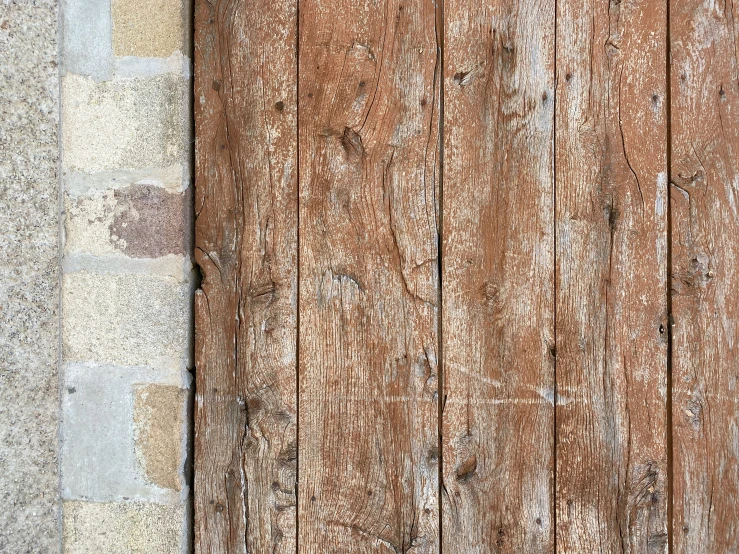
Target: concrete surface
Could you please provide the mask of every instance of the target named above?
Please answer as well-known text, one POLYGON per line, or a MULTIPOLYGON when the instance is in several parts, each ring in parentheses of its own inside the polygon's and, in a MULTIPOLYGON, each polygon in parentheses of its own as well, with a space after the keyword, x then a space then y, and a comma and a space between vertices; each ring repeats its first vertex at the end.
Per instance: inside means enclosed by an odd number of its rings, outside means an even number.
POLYGON ((57 21, 57 4, 55 0, 0 2, 0 260, 0 367, 0 553, 49 553, 59 551, 57 441, 59 406, 57 372, 58 342, 58 105, 59 93, 57 21))
POLYGON ((110 0, 62 0, 61 12, 63 24, 63 40, 62 59, 63 69, 67 72, 82 75, 87 75, 99 81, 110 78, 113 64, 112 49, 112 29, 110 0))

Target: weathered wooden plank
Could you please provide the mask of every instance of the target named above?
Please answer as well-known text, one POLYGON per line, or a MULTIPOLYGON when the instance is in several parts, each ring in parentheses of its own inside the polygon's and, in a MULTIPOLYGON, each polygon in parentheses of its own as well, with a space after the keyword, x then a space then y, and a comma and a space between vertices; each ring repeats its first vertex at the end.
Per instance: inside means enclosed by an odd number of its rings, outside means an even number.
POLYGON ((195 509, 195 551, 204 553, 295 552, 296 524, 295 491, 296 452, 297 206, 297 22, 296 3, 289 0, 259 0, 247 4, 238 0, 195 1, 196 244, 195 257, 203 273, 202 287, 196 294, 195 509))
POLYGON ((739 551, 739 408, 737 390, 739 363, 736 338, 739 328, 739 217, 736 206, 739 189, 739 64, 737 57, 738 32, 733 2, 671 1, 671 51, 672 131, 671 182, 672 259, 673 367, 673 447, 674 505, 673 514, 674 552, 695 554, 739 551))
POLYGON ((593 2, 582 0, 557 1, 557 106, 556 110, 557 356, 557 547, 559 552, 667 552, 667 448, 666 444, 667 312, 666 1, 593 2))
POLYGON ((300 155, 299 544, 300 552, 438 552, 437 304, 438 296, 437 241, 438 123, 439 116, 438 81, 439 54, 435 33, 435 7, 433 1, 307 0, 300 5, 299 138, 300 155))
POLYGON ((443 553, 523 552, 552 552, 554 539, 553 480, 554 418, 554 203, 553 144, 554 119, 554 0, 522 0, 518 2, 470 0, 451 0, 445 4, 444 180, 443 193, 443 394, 443 553))

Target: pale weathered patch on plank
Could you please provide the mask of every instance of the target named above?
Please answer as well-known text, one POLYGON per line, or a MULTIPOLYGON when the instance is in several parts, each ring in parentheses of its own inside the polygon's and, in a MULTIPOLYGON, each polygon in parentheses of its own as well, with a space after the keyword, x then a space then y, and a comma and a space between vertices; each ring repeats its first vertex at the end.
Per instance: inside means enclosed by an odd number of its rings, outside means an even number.
POLYGON ((296 449, 297 203, 297 116, 296 3, 288 0, 261 0, 247 4, 234 0, 211 1, 197 0, 195 17, 196 221, 196 259, 203 273, 202 289, 196 292, 195 518, 195 551, 204 553, 295 552, 296 518, 295 495, 296 449))
POLYGON ((439 88, 439 55, 435 32, 435 6, 431 0, 396 1, 308 0, 300 5, 300 327, 299 548, 301 552, 438 552, 437 311, 438 307, 437 212, 439 88))
POLYGON ((666 1, 594 2, 581 0, 557 1, 556 217, 557 249, 557 389, 586 401, 557 406, 557 547, 559 552, 667 552, 667 448, 666 444, 667 318, 666 264, 667 258, 666 1))
POLYGON ((673 530, 674 553, 702 554, 739 551, 739 427, 737 337, 739 330, 739 219, 736 200, 739 193, 739 63, 737 56, 738 32, 733 2, 671 1, 672 166, 671 171, 672 256, 673 366, 673 463, 674 487, 673 530))
POLYGON ((554 29, 555 7, 554 1, 525 0, 518 2, 454 0, 445 4, 445 90, 443 220, 443 372, 444 376, 443 445, 443 553, 521 552, 540 553, 553 551, 554 527, 553 493, 554 389, 554 189, 553 159, 554 95, 554 29))

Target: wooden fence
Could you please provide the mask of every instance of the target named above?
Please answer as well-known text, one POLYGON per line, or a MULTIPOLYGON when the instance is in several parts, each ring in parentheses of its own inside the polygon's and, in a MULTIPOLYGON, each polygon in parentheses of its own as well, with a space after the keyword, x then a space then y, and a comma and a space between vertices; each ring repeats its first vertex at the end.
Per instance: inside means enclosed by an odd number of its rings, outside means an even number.
POLYGON ((195 0, 196 256, 204 280, 196 295, 195 550, 202 553, 488 553, 736 553, 739 549, 739 249, 739 33, 732 0, 445 0, 207 0, 195 0))

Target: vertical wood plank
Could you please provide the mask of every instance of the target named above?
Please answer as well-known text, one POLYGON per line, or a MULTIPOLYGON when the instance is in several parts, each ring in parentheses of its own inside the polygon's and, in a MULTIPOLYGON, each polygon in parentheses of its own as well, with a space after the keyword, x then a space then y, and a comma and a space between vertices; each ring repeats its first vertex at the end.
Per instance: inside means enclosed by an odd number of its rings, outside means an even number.
POLYGON ((666 443, 667 323, 667 258, 666 1, 593 2, 582 0, 559 0, 557 20, 557 98, 556 119, 557 321, 557 546, 559 552, 667 552, 667 450, 666 443))
POLYGON ((736 337, 739 330, 739 216, 736 211, 739 188, 739 63, 737 56, 738 29, 733 2, 680 1, 671 1, 672 166, 671 171, 672 258, 673 366, 673 398, 674 552, 695 554, 739 551, 739 406, 737 399, 739 372, 736 337))
POLYGON ((300 90, 299 145, 300 149, 299 544, 300 552, 438 552, 437 310, 438 298, 437 236, 438 120, 439 116, 438 79, 439 56, 435 32, 435 6, 432 0, 306 0, 300 4, 300 90))
POLYGON ((297 189, 296 2, 288 0, 258 0, 248 3, 237 0, 195 1, 196 241, 195 258, 202 271, 202 287, 196 294, 195 503, 195 551, 204 553, 295 552, 296 526, 295 489, 296 453, 297 189))
POLYGON ((449 0, 445 5, 444 181, 443 192, 443 363, 444 385, 443 436, 443 552, 450 554, 497 552, 553 552, 554 340, 554 211, 553 137, 554 115, 554 1, 524 0, 517 2, 469 0, 449 0))

